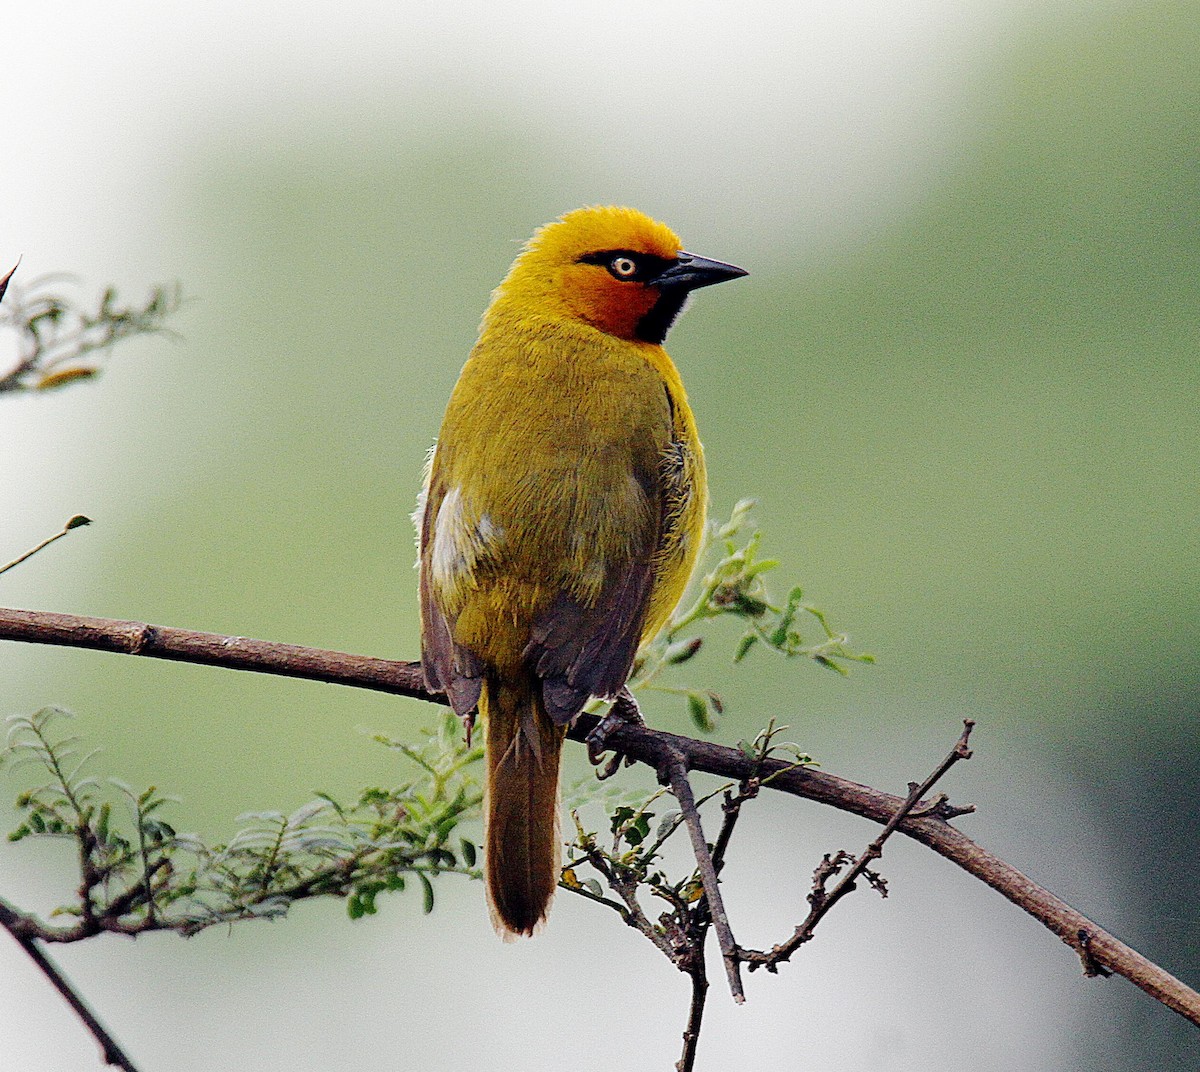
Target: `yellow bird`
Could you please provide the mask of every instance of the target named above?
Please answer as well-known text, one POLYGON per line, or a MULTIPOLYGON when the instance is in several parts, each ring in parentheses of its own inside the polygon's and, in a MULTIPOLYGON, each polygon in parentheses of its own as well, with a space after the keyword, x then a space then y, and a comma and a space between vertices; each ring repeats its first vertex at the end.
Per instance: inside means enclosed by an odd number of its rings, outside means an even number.
POLYGON ((561 868, 558 774, 564 730, 591 697, 614 698, 625 685, 638 646, 658 632, 683 594, 701 542, 707 495, 703 450, 678 372, 661 344, 692 290, 747 274, 741 268, 686 253, 670 228, 628 207, 590 207, 569 213, 536 232, 492 297, 475 344, 451 397, 432 457, 419 517, 422 660, 427 683, 470 722, 476 707, 485 723, 487 760, 485 862, 487 895, 493 926, 506 940, 536 932, 548 913, 561 868))

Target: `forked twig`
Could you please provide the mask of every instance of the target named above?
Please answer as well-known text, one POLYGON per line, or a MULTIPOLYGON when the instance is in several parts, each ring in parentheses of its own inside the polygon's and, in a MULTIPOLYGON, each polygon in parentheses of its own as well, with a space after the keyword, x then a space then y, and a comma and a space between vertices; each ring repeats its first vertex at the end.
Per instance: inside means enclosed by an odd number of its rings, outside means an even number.
MULTIPOLYGON (((686 969, 691 979, 692 991, 688 1020, 683 1036, 683 1050, 681 1058, 676 1067, 677 1072, 692 1072, 704 1013, 708 988, 704 951, 707 924, 701 923, 696 932, 696 946, 686 969)), ((741 783, 736 794, 726 791, 724 795, 722 824, 712 850, 711 857, 714 871, 718 877, 724 865, 725 852, 740 814, 741 804, 758 795, 759 783, 757 776, 751 776, 741 783)))
POLYGON ((908 796, 872 842, 849 866, 832 890, 826 891, 826 883, 849 862, 849 855, 843 852, 825 856, 815 873, 812 891, 809 896, 811 908, 807 916, 795 929, 791 937, 768 951, 738 949, 737 957, 749 965, 751 972, 762 966, 771 972, 776 971, 779 963, 787 961, 800 946, 812 938, 816 926, 840 899, 853 890, 858 879, 865 876, 873 887, 886 896, 886 888, 882 879, 869 870, 869 864, 881 856, 885 842, 904 820, 917 812, 928 814, 944 805, 944 798, 917 809, 926 793, 959 761, 971 758, 972 752, 967 745, 975 720, 966 719, 959 739, 946 757, 922 783, 911 785, 908 796))

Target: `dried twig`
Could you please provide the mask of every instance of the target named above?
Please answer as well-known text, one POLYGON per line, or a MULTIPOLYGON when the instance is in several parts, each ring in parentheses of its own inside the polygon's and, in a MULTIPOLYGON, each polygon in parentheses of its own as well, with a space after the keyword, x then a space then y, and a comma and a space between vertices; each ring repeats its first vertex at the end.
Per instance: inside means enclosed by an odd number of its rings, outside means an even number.
POLYGON ((692 1072, 694 1065, 703 1019, 708 988, 708 983, 702 948, 700 955, 694 959, 694 967, 688 972, 692 988, 688 1020, 683 1036, 683 1051, 680 1059, 675 1065, 677 1072, 692 1072))
POLYGON ((72 516, 59 532, 41 541, 37 545, 0 567, 0 574, 8 571, 26 561, 69 533, 71 530, 91 524, 91 520, 83 515, 72 516))
MULTIPOLYGON (((702 1025, 708 988, 704 951, 707 927, 702 918, 696 929, 694 952, 687 969, 692 987, 689 1015, 683 1036, 683 1054, 676 1066, 677 1072, 689 1072, 693 1069, 699 1037, 702 1025)), ((714 871, 718 877, 724 865, 725 853, 737 822, 742 804, 757 795, 759 785, 756 777, 742 782, 736 794, 725 792, 723 803, 723 820, 710 856, 714 871)), ((725 960, 728 970, 730 962, 725 960)))

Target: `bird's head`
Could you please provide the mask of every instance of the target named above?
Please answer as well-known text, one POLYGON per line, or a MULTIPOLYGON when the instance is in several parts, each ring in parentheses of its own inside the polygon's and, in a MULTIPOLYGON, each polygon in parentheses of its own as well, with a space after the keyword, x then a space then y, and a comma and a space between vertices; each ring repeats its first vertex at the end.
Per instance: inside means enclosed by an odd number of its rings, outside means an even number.
POLYGON ((618 338, 660 344, 682 310, 691 291, 748 274, 742 269, 685 252, 673 230, 636 210, 624 207, 598 206, 574 210, 536 232, 497 291, 498 298, 512 298, 528 311, 575 318, 618 338))

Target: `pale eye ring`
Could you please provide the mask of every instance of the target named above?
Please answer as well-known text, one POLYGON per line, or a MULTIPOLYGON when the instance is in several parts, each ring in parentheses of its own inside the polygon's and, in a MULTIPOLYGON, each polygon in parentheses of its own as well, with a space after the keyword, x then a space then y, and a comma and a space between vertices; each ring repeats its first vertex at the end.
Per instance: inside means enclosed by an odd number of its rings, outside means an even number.
POLYGON ((619 278, 628 279, 636 275, 638 268, 636 261, 630 257, 622 255, 613 258, 610 264, 610 269, 613 275, 619 278))

